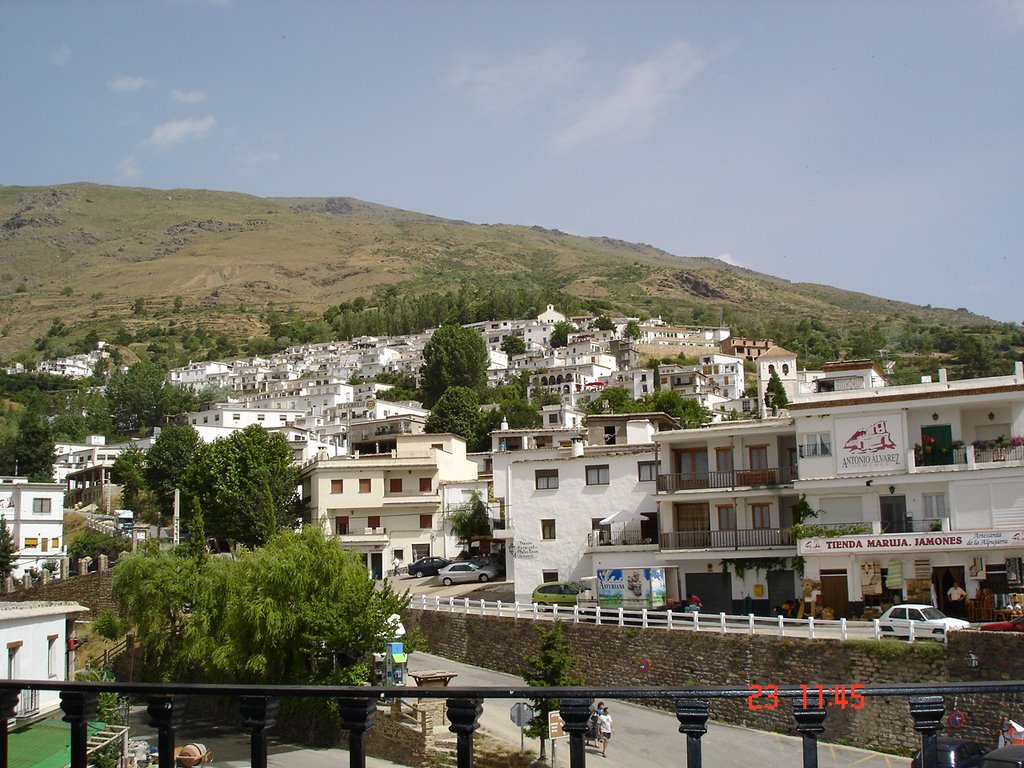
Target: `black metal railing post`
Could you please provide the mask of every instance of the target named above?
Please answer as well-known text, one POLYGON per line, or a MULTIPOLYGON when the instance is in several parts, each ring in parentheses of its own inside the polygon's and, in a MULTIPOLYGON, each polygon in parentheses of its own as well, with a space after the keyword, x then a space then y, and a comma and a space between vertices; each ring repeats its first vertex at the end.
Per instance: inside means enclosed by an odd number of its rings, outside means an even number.
POLYGON ((98 696, 94 693, 88 693, 73 691, 62 691, 60 695, 61 707, 64 713, 62 720, 70 724, 70 748, 71 764, 72 768, 86 768, 87 764, 88 734, 88 723, 95 715, 98 696))
POLYGON ((473 768, 473 734, 479 727, 479 718, 482 711, 481 698, 450 698, 446 700, 448 718, 452 722, 448 729, 457 735, 457 768, 473 768))
POLYGON ((243 696, 238 699, 244 727, 251 729, 250 744, 251 768, 266 768, 268 755, 268 739, 267 730, 276 724, 276 716, 280 707, 280 703, 272 698, 263 696, 243 696))
POLYGON ((936 768, 938 759, 937 748, 937 733, 942 727, 942 721, 945 713, 944 698, 940 696, 922 696, 920 697, 911 697, 909 701, 910 712, 914 722, 914 730, 921 734, 922 742, 922 753, 921 768, 936 768))
POLYGON ((159 768, 174 768, 175 764, 174 747, 175 738, 174 733, 175 720, 180 708, 176 704, 175 697, 171 695, 150 695, 148 699, 147 712, 149 716, 151 726, 157 728, 158 734, 158 754, 159 768))
POLYGON ((817 768, 818 762, 818 734, 824 732, 824 722, 827 716, 827 710, 823 708, 805 708, 806 700, 793 698, 793 705, 794 717, 796 721, 796 729, 802 738, 803 768, 817 768))
POLYGON ((17 708, 20 694, 17 690, 6 689, 0 691, 0 726, 0 766, 9 766, 8 740, 8 721, 13 718, 17 708))
POLYGON ((569 756, 570 768, 584 768, 586 763, 585 738, 590 719, 592 699, 574 698, 560 699, 560 714, 564 723, 563 730, 569 734, 569 756))
POLYGON ((368 697, 360 698, 338 698, 338 704, 341 724, 349 733, 350 768, 365 768, 366 758, 364 740, 365 733, 372 725, 372 721, 377 709, 377 703, 376 698, 368 697))
POLYGON ((686 735, 686 768, 702 768, 702 752, 701 737, 707 733, 707 723, 710 713, 710 706, 708 700, 686 699, 676 699, 676 717, 680 724, 678 731, 686 735))

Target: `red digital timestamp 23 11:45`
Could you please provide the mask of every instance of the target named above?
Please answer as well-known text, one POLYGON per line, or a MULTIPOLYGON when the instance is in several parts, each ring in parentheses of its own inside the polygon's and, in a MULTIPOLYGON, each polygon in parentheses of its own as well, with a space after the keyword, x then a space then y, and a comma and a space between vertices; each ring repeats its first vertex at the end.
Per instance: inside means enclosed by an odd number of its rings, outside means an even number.
MULTIPOLYGON (((865 699, 862 692, 864 686, 859 684, 826 686, 802 684, 798 686, 801 692, 802 709, 812 707, 823 708, 835 706, 841 709, 849 708, 857 710, 864 708, 865 699)), ((779 688, 774 685, 751 685, 747 687, 752 693, 747 698, 747 705, 749 710, 771 710, 779 707, 779 688)))

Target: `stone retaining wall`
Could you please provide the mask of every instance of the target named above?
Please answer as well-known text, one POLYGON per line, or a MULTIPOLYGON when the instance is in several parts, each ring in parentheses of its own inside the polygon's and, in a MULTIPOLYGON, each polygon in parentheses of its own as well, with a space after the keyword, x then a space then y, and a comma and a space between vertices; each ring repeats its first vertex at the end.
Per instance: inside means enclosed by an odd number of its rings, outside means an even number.
MULTIPOLYGON (((934 642, 806 640, 767 636, 727 635, 565 623, 565 635, 579 661, 587 685, 673 687, 699 685, 722 686, 826 684, 861 685, 972 680, 964 658, 971 651, 981 660, 978 679, 1024 679, 1024 637, 974 632, 954 634, 947 648, 934 642)), ((523 673, 526 658, 539 652, 539 635, 532 620, 459 615, 440 612, 409 610, 406 625, 416 627, 427 640, 427 650, 463 662, 519 675, 523 673)), ((906 699, 869 698, 862 710, 830 706, 823 740, 908 755, 920 744, 913 728, 906 699)), ((957 734, 994 746, 997 729, 1003 718, 1024 716, 1024 703, 1017 704, 1007 697, 982 696, 946 701, 947 711, 965 711, 968 723, 957 734)), ((746 701, 712 702, 714 720, 785 733, 794 733, 791 706, 784 701, 775 711, 752 711, 746 701)), ((816 703, 817 689, 811 689, 809 700, 816 703)))
POLYGON ((74 601, 90 609, 89 614, 81 618, 94 618, 104 610, 116 610, 116 602, 112 594, 112 571, 107 570, 37 584, 30 588, 8 593, 0 593, 0 600, 13 602, 34 601, 74 601))

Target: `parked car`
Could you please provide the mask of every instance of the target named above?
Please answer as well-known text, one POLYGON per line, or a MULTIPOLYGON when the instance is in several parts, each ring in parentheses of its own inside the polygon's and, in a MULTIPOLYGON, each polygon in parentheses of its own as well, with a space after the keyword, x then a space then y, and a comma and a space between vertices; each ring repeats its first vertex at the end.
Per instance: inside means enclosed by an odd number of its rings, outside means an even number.
POLYGON ((498 571, 494 565, 477 565, 471 562, 464 561, 452 563, 442 568, 438 573, 438 577, 445 586, 455 583, 486 582, 497 577, 498 571))
POLYGON ((1024 745, 1012 745, 993 750, 987 753, 981 765, 981 768, 1024 768, 1024 745))
POLYGON ((576 605, 578 596, 583 590, 577 582, 569 581, 556 581, 539 584, 532 592, 532 602, 541 605, 576 605))
POLYGON ((997 631, 1024 632, 1024 616, 1020 616, 1008 621, 994 622, 981 625, 980 629, 986 631, 997 631))
POLYGON ((408 574, 415 577, 432 576, 437 574, 440 569, 451 563, 451 561, 445 558, 437 556, 427 556, 419 559, 410 564, 407 569, 408 574))
POLYGON ((909 638, 911 622, 913 622, 914 637, 943 637, 947 632, 970 628, 969 622, 949 617, 930 605, 920 604, 902 604, 890 607, 878 619, 881 632, 909 638))
MULTIPOLYGON (((990 749, 974 741, 947 737, 937 737, 937 768, 973 768, 980 766, 990 749)), ((921 764, 921 753, 919 749, 912 760, 910 768, 919 768, 921 764)))

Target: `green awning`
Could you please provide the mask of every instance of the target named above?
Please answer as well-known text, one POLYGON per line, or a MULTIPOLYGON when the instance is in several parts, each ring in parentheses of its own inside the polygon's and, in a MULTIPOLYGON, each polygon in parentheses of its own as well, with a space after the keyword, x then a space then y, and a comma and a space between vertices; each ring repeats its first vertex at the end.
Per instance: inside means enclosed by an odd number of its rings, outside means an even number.
POLYGON ((399 653, 397 654, 393 654, 392 657, 393 661, 397 663, 407 663, 407 654, 403 653, 399 653))

